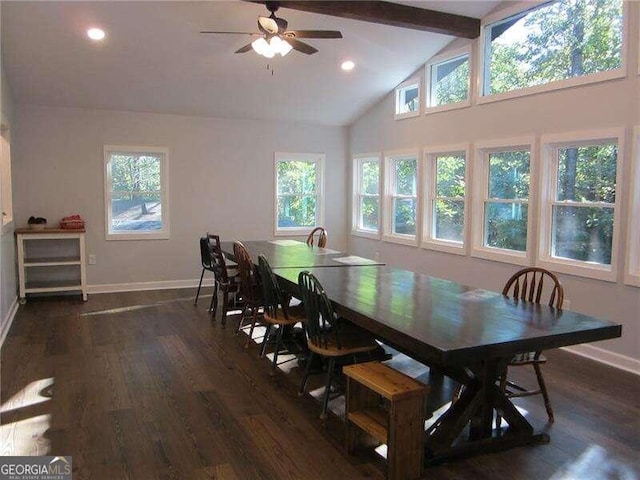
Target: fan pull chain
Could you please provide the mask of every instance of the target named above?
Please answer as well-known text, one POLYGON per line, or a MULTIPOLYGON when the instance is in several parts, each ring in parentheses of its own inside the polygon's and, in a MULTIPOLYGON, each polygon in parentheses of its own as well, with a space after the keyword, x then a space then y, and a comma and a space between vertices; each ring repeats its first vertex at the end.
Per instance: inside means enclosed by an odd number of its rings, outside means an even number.
POLYGON ((266 69, 271 71, 271 75, 273 76, 274 75, 274 71, 273 67, 271 67, 268 63, 266 66, 266 69))

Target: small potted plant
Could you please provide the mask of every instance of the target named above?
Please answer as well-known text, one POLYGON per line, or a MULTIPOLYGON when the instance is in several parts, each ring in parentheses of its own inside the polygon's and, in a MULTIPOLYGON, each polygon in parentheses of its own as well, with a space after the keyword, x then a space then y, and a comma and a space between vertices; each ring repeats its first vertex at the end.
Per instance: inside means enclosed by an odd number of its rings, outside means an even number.
POLYGON ((38 230, 42 230, 46 227, 47 221, 45 218, 31 216, 28 220, 28 225, 30 229, 38 230))

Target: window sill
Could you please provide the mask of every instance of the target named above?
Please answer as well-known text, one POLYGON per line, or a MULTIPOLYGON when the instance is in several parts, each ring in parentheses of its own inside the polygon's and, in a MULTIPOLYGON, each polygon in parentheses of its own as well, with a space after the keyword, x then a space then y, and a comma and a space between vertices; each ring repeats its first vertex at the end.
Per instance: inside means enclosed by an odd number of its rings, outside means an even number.
POLYGON ((616 282, 616 273, 611 266, 592 264, 587 264, 583 262, 577 262, 568 260, 554 259, 540 259, 536 265, 556 272, 611 282, 616 282))
POLYGON ((116 233, 109 233, 105 236, 105 240, 109 241, 113 240, 117 241, 140 240, 166 240, 170 239, 170 235, 169 231, 164 231, 160 232, 152 232, 146 233, 142 232, 128 233, 130 232, 116 233))
POLYGON ((629 273, 625 275, 625 284, 636 287, 640 287, 640 273, 636 274, 629 273))
POLYGON ((466 255, 466 248, 463 244, 456 242, 441 240, 440 241, 431 239, 433 240, 422 241, 421 248, 431 250, 454 254, 461 255, 466 255))
POLYGON ((478 95, 476 102, 478 105, 543 93, 556 91, 562 89, 598 83, 624 78, 626 75, 626 66, 619 69, 582 76, 569 79, 553 81, 547 84, 528 87, 507 92, 487 95, 478 95))
POLYGON ((382 236, 383 241, 393 243, 411 246, 418 246, 417 236, 410 236, 406 235, 404 236, 389 234, 387 234, 382 236))
POLYGON ((274 236, 307 236, 317 226, 310 226, 308 227, 293 227, 284 229, 282 228, 274 230, 274 236))
POLYGON ((355 229, 351 231, 351 235, 366 238, 377 240, 380 240, 381 236, 382 235, 378 232, 377 232, 355 229))
POLYGON ((526 253, 487 247, 477 247, 472 250, 471 256, 488 260, 524 266, 531 266, 532 264, 531 260, 526 253))
POLYGON ((394 117, 395 120, 400 120, 408 118, 419 117, 421 114, 419 110, 418 111, 395 114, 394 117))
POLYGON ((471 102, 469 98, 468 100, 460 102, 450 104, 440 105, 432 107, 425 107, 425 115, 427 115, 441 112, 467 108, 471 107, 471 102))

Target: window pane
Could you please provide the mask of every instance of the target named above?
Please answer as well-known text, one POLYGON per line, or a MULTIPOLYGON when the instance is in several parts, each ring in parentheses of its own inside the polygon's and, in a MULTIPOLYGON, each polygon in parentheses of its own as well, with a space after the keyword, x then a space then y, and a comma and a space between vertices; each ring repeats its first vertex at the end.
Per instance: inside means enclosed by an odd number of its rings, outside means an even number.
POLYGON ((614 212, 612 208, 562 206, 553 207, 553 256, 608 265, 612 264, 611 260, 614 212))
POLYGON ((558 150, 558 171, 557 200, 561 201, 568 200, 583 202, 600 202, 615 203, 616 181, 617 145, 603 145, 572 148, 563 148, 558 150))
POLYGON ((530 152, 526 151, 515 151, 511 152, 501 152, 491 153, 489 159, 489 198, 512 199, 527 199, 529 195, 529 190, 530 176, 529 172, 530 164, 530 152))
POLYGON ((484 94, 494 94, 609 70, 620 68, 621 64, 623 11, 621 0, 564 0, 542 6, 490 25, 485 29, 488 55, 485 68, 489 68, 488 83, 484 88, 484 94))
POLYGON ((277 174, 278 194, 315 194, 316 190, 316 164, 313 162, 297 161, 279 161, 277 165, 277 174))
POLYGON ((403 199, 395 198, 393 202, 393 233, 409 235, 416 235, 416 229, 415 222, 416 218, 416 210, 417 200, 413 199, 403 199))
POLYGON ((312 227, 316 225, 316 196, 301 196, 287 196, 278 198, 278 227, 312 227))
POLYGON ((119 232, 128 231, 154 231, 161 230, 163 225, 161 198, 160 194, 147 194, 141 195, 120 193, 112 195, 111 204, 111 210, 112 214, 110 230, 119 232))
POLYGON ((489 202, 485 204, 485 228, 484 232, 485 240, 485 246, 521 251, 526 251, 528 206, 526 204, 508 203, 491 203, 489 202))
POLYGON ((435 238, 445 240, 462 242, 463 238, 464 206, 464 201, 460 200, 436 200, 435 205, 435 238))
POLYGON ((379 162, 368 161, 362 163, 362 193, 369 194, 379 194, 379 162))
POLYGON ((379 213, 379 199, 371 197, 363 197, 361 200, 360 210, 361 212, 361 228, 378 231, 379 224, 378 226, 379 213))
POLYGON ((160 174, 161 156, 118 153, 111 154, 109 163, 112 181, 111 188, 111 192, 154 191, 159 192, 161 188, 160 181, 160 174))
POLYGON ((443 197, 464 197, 465 193, 465 157, 462 155, 452 155, 450 156, 439 156, 436 160, 436 196, 443 197))
POLYGON ((468 99, 469 79, 469 56, 465 55, 431 66, 431 90, 430 107, 460 102, 468 99))
POLYGON ((408 160, 399 160, 395 161, 395 189, 397 194, 415 196, 416 194, 417 163, 415 159, 410 159, 408 160))
POLYGON ((418 111, 419 105, 419 85, 402 88, 397 90, 396 103, 396 114, 400 114, 405 113, 418 111))

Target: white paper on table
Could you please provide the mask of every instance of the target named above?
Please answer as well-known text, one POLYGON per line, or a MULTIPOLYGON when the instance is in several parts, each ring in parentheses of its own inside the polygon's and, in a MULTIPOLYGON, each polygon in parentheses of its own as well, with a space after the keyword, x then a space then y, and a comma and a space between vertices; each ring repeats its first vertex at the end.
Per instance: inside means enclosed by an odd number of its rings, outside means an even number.
POLYGON ((352 255, 352 256, 333 258, 335 261, 349 265, 372 265, 377 264, 380 262, 362 257, 352 255))
POLYGON ((270 243, 282 246, 291 246, 300 245, 303 243, 302 242, 295 240, 286 239, 283 239, 279 240, 272 240, 268 242, 270 243))

